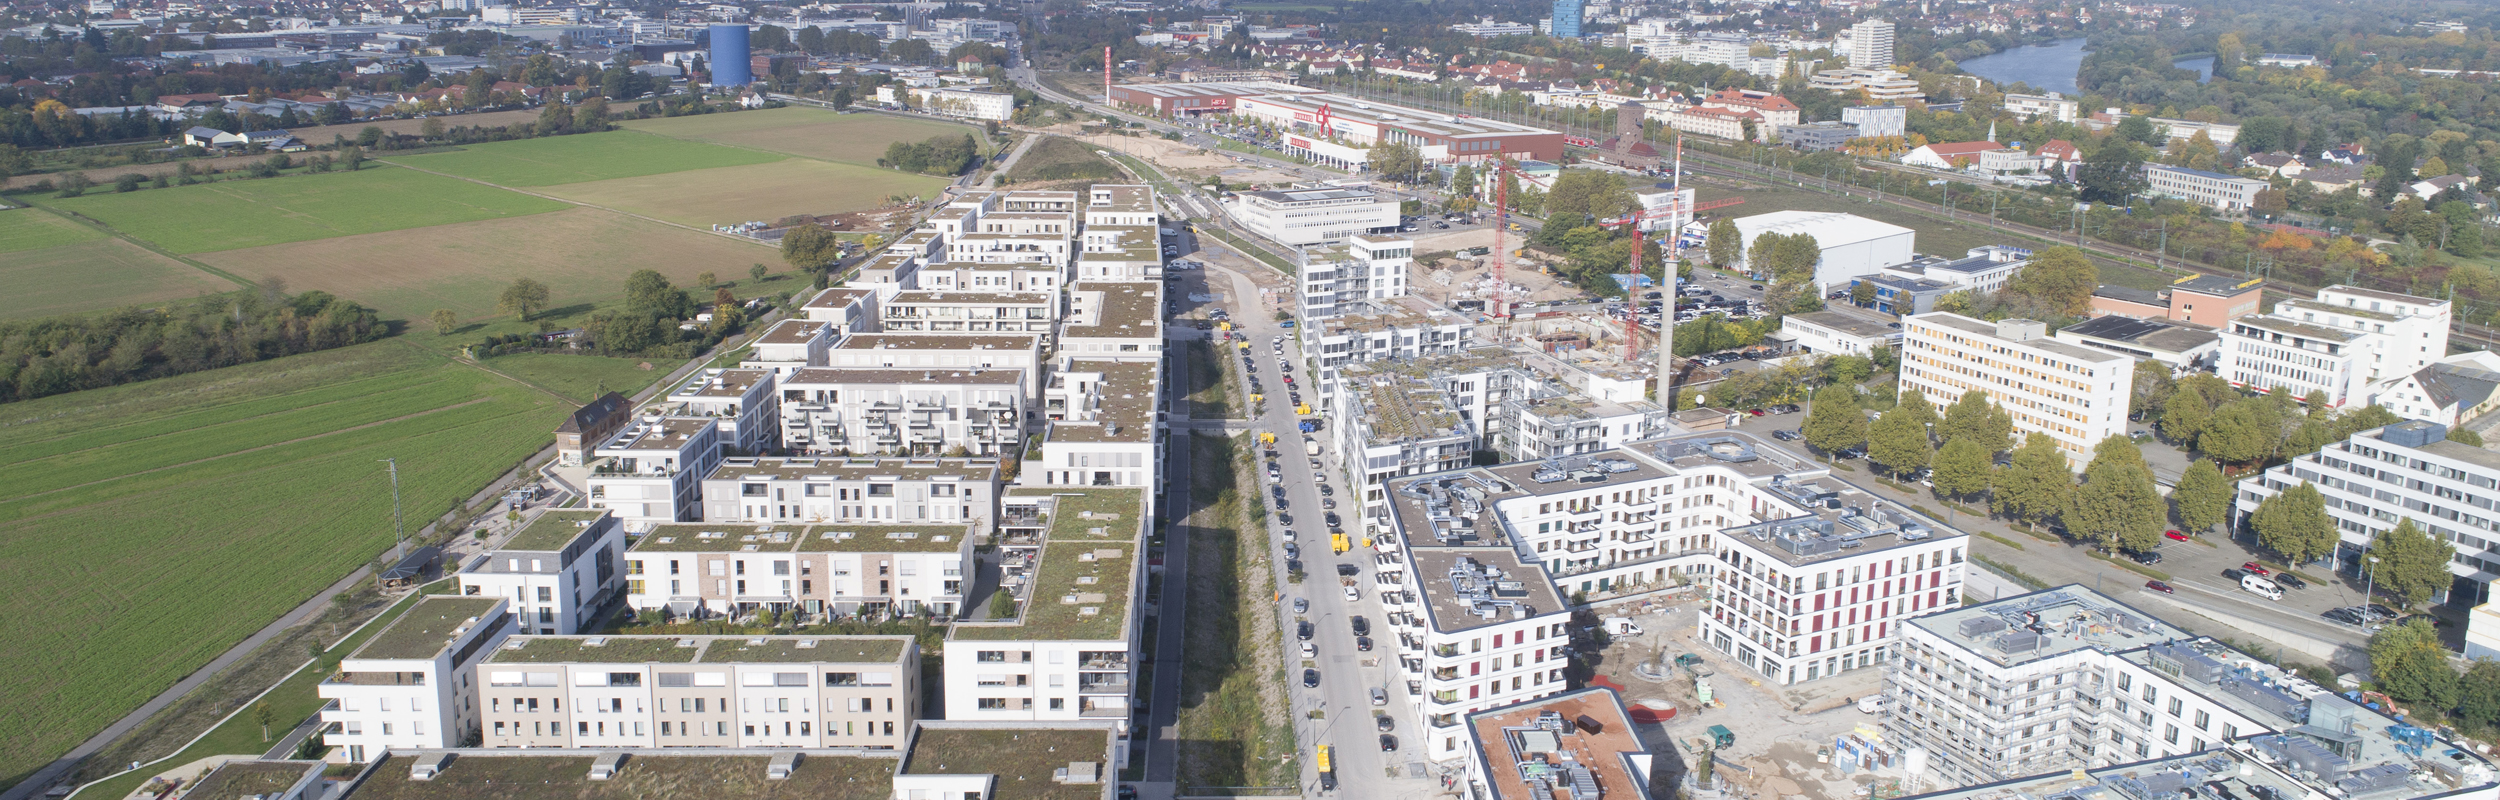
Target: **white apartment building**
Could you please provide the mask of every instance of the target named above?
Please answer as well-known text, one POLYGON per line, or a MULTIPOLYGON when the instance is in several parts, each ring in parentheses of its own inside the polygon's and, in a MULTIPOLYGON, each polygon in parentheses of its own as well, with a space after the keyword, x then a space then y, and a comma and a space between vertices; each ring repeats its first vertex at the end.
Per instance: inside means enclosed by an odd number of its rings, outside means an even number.
POLYGON ((914 89, 910 92, 922 111, 939 115, 998 122, 1008 121, 1013 117, 1014 103, 1013 94, 967 89, 914 89))
POLYGON ((1010 619, 959 620, 950 628, 944 647, 946 720, 992 721, 1104 720, 1126 731, 1137 673, 1137 618, 1146 573, 1141 551, 1149 522, 1148 488, 1034 487, 1014 490, 1004 499, 999 542, 1002 587, 1015 601, 1016 615, 1010 619))
POLYGON ((1065 263, 1041 261, 1016 262, 951 262, 928 264, 914 271, 910 286, 921 289, 941 291, 1005 292, 1035 292, 1056 294, 1068 281, 1065 263))
POLYGON ((2013 319, 1992 323, 1946 312, 1905 316, 1900 375, 1901 390, 1915 389, 1938 404, 1951 404, 1973 388, 1984 392, 1992 404, 2010 413, 2017 434, 2042 433, 2056 440, 2070 467, 2080 470, 2105 438, 2125 435, 2135 361, 2127 355, 2054 340, 2039 321, 2013 319))
POLYGON ((2261 480, 2239 481, 2234 522, 2244 524, 2264 500, 2300 483, 2310 484, 2325 497, 2325 511, 2339 529, 2340 541, 2333 556, 2336 572, 2358 574, 2365 551, 2374 538, 2408 518, 2431 537, 2451 542, 2457 552, 2449 568, 2459 579, 2446 600, 2462 608, 2478 605, 2488 597, 2490 582, 2500 579, 2500 498, 2500 456, 2485 449, 2446 440, 2449 427, 2419 419, 2363 432, 2267 471, 2261 480))
MULTIPOLYGON (((785 379, 795 370, 823 363, 825 354, 844 332, 846 322, 824 321, 813 319, 786 319, 777 322, 754 340, 748 358, 740 363, 740 368, 769 371, 776 380, 785 379)), ((874 319, 862 321, 864 325, 874 326, 874 319)), ((829 310, 838 317, 841 310, 829 310)), ((820 295, 815 302, 829 299, 820 295)))
POLYGON ((1860 137, 1867 138, 1894 137, 1906 135, 1906 107, 1886 104, 1870 106, 1855 106, 1842 109, 1842 121, 1857 126, 1860 137))
POLYGON ((1159 361, 1069 361, 1054 375, 1041 403, 1047 426, 1039 452, 1024 463, 1022 485, 1042 487, 1138 487, 1151 489, 1160 485, 1164 438, 1158 428, 1163 418, 1159 407, 1161 368, 1159 361))
POLYGON ((895 524, 980 523, 995 518, 999 465, 994 458, 729 458, 703 479, 701 520, 708 523, 895 524))
POLYGON ((621 554, 625 548, 625 535, 616 517, 607 512, 554 509, 545 511, 491 552, 475 556, 459 567, 460 595, 498 597, 511 601, 505 609, 515 615, 518 632, 568 636, 585 628, 623 586, 621 554))
POLYGON ((1381 580, 1398 579, 1400 583, 1377 586, 1386 614, 1382 637, 1395 632, 1399 664, 1417 717, 1403 726, 1428 758, 1438 760, 1462 757, 1468 740, 1462 722, 1470 714, 1559 694, 1570 688, 1561 671, 1567 664, 1569 609, 1563 597, 1508 546, 1434 547, 1429 540, 1410 540, 1396 561, 1411 582, 1386 566, 1377 574, 1381 580))
POLYGON ((1303 248, 1298 302, 1300 319, 1306 323, 1336 316, 1353 301, 1401 297, 1407 294, 1406 280, 1413 263, 1414 241, 1404 236, 1362 235, 1350 237, 1341 245, 1303 248))
POLYGON ((2047 118, 2059 122, 2072 123, 2077 121, 2080 108, 2078 100, 2068 98, 2057 92, 2049 92, 2042 94, 2008 93, 2004 95, 2002 109, 2009 113, 2032 119, 2047 118))
MULTIPOLYGON (((1367 511, 1385 510, 1385 481, 1393 477, 1441 472, 1466 467, 1476 451, 1484 446, 1477 430, 1462 419, 1447 393, 1428 378, 1400 368, 1401 362, 1347 364, 1324 412, 1335 421, 1330 432, 1338 459, 1367 497, 1377 495, 1376 501, 1362 501, 1367 511)), ((1369 519, 1371 514, 1356 514, 1358 518, 1369 519)))
POLYGON ((318 684, 325 744, 342 749, 348 761, 363 764, 393 750, 457 747, 472 742, 478 731, 479 710, 476 704, 475 671, 483 653, 513 633, 505 600, 497 597, 424 596, 339 663, 338 671, 318 684))
POLYGON ((1008 370, 1020 372, 1023 382, 1021 389, 1027 396, 1039 396, 1043 371, 1042 346, 1047 334, 950 334, 916 333, 908 334, 852 334, 827 352, 825 367, 918 370, 934 373, 940 370, 1008 370))
POLYGON ((1150 185, 1096 184, 1089 188, 1086 204, 1083 208, 1084 224, 1089 228, 1100 226, 1127 227, 1156 227, 1160 221, 1160 214, 1156 204, 1156 194, 1150 185))
POLYGON ((657 610, 674 619, 736 618, 759 612, 805 615, 808 619, 934 615, 947 618, 962 612, 966 565, 972 564, 972 545, 983 522, 927 522, 915 524, 778 524, 729 526, 704 523, 664 525, 637 539, 626 555, 626 601, 638 612, 657 610))
POLYGON ((1027 376, 1020 369, 962 369, 809 368, 797 370, 781 383, 780 420, 784 447, 808 455, 899 455, 934 456, 957 452, 990 456, 1015 452, 1034 402, 1021 390, 1027 376))
POLYGON ((2239 177, 2220 173, 2154 164, 2144 166, 2148 193, 2173 197, 2224 212, 2244 212, 2253 206, 2257 193, 2271 187, 2266 181, 2239 177))
POLYGON ((829 323, 833 324, 832 338, 837 339, 852 332, 873 332, 878 319, 876 307, 879 296, 877 292, 862 288, 834 287, 820 291, 803 305, 802 312, 808 321, 829 323))
POLYGON ((1047 292, 909 290, 897 292, 880 304, 879 331, 895 333, 1051 333, 1058 315, 1059 303, 1057 295, 1047 292))
POLYGON ((1063 358, 1118 362, 1161 363, 1163 351, 1163 284, 1158 281, 1094 281, 1071 284, 1068 292, 1069 310, 1060 329, 1059 352, 1063 358))
POLYGON ((2326 392, 2330 405, 2341 406, 2350 401, 2368 402, 2374 386, 2395 384, 2446 356, 2453 312, 2449 301, 2337 285, 2321 289, 2315 299, 2279 301, 2271 314, 2234 318, 2224 332, 2217 373, 2235 385, 2267 392, 2279 386, 2301 397, 2314 390, 2326 392))
POLYGON ((1895 56, 1896 34, 1894 23, 1879 19, 1869 19, 1851 26, 1848 59, 1849 66, 1853 68, 1887 68, 1893 65, 1895 56))
POLYGON ((692 375, 665 396, 666 402, 676 405, 669 412, 679 416, 713 418, 719 428, 719 444, 748 454, 779 447, 778 402, 774 369, 742 368, 706 368, 692 375))
POLYGON ((1924 616, 1906 625, 1887 674, 1885 731, 1887 742, 1918 747, 1930 784, 1953 788, 1920 797, 1955 800, 2023 796, 2154 796, 2199 787, 2244 797, 2444 798, 2488 796, 2494 792, 2491 764, 2478 756, 2439 756, 2457 752, 2429 730, 2411 726, 2212 639, 2197 637, 2077 584, 1924 616))
POLYGON ((1410 295, 1374 301, 1336 303, 1334 316, 1306 321, 1298 327, 1303 351, 1317 361, 1313 382, 1324 395, 1334 391, 1338 368, 1344 364, 1392 359, 1412 359, 1433 355, 1457 353, 1469 347, 1476 334, 1475 320, 1410 295))
POLYGON ((1089 223, 1082 232, 1076 259, 1075 281, 1160 281, 1163 275, 1162 230, 1154 225, 1132 226, 1089 223))
POLYGON ((910 636, 697 636, 627 636, 549 637, 511 637, 489 655, 482 668, 483 748, 817 748, 902 749, 919 710, 919 651, 910 636))
POLYGON ((587 480, 590 508, 609 510, 630 527, 694 519, 699 512, 701 480, 723 456, 718 421, 709 417, 643 416, 594 450, 593 472, 587 480))
POLYGON ((1253 233, 1289 246, 1305 246, 1341 242, 1355 236, 1400 226, 1399 201, 1396 197, 1376 194, 1360 187, 1321 186, 1305 188, 1243 192, 1236 195, 1228 211, 1253 233))

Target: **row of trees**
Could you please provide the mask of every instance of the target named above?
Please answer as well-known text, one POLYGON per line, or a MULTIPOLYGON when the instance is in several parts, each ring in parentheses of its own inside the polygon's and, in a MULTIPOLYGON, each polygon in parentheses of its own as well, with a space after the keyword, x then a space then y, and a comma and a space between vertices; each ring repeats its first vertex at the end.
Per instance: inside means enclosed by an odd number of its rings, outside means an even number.
POLYGON ((2439 634, 2430 619, 2416 618, 2401 624, 2388 626, 2372 636, 2367 649, 2376 688, 2403 705, 2417 721, 2443 717, 2470 735, 2483 736, 2500 727, 2500 662, 2487 658, 2474 659, 2461 674, 2452 664, 2453 653, 2443 645, 2439 634))
POLYGON ((941 135, 916 143, 898 141, 891 144, 884 156, 879 159, 878 164, 910 172, 937 175, 957 175, 970 168, 979 156, 979 146, 969 133, 957 135, 941 135))
MULTIPOLYGON (((587 352, 605 355, 690 358, 737 331, 746 320, 738 299, 727 286, 717 286, 712 294, 711 319, 704 325, 687 327, 679 324, 702 310, 695 296, 656 271, 645 269, 630 274, 625 283, 625 303, 622 309, 596 311, 582 324, 581 333, 562 352, 587 352)), ((525 322, 550 306, 553 294, 545 284, 525 277, 509 285, 499 297, 498 310, 525 322)), ((468 348, 473 356, 484 357, 511 352, 551 349, 525 334, 490 337, 468 348)), ((448 309, 435 311, 432 320, 438 333, 449 333, 458 321, 448 309)), ((769 272, 759 263, 749 274, 759 280, 769 272)), ((715 276, 705 273, 699 282, 711 285, 715 276)))
POLYGON ((204 297, 155 309, 129 308, 110 313, 0 322, 0 400, 14 401, 171 376, 365 342, 385 336, 389 330, 371 309, 317 290, 285 296, 282 283, 273 279, 258 289, 204 297))

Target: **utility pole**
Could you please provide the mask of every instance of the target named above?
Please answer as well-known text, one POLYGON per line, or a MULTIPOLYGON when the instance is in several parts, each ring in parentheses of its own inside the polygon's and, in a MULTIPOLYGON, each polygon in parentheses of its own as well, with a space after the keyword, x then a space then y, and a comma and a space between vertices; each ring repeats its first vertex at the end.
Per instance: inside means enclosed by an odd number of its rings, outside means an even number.
POLYGON ((405 534, 401 503, 401 493, 395 458, 379 459, 387 465, 393 492, 393 512, 395 535, 394 564, 405 556, 405 534))
POLYGON ((2159 232, 2160 236, 2158 241, 2156 265, 2157 270, 2163 268, 2163 262, 2166 257, 2166 218, 2159 220, 2160 224, 2159 232))

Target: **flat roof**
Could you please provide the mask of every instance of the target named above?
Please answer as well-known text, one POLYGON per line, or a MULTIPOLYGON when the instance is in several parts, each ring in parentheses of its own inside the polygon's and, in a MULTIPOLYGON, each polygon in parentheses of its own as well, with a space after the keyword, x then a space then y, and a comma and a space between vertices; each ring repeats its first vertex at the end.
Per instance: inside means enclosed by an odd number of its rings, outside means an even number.
POLYGON ((2157 164, 2147 164, 2143 167, 2149 172, 2167 172, 2193 176, 2240 185, 2251 184, 2264 185, 2264 181, 2215 172, 2157 164))
POLYGON ((2324 341, 2347 343, 2371 335, 2365 331, 2356 330, 2303 322, 2275 315, 2250 315, 2236 318, 2234 323, 2268 331, 2324 341))
POLYGON ((483 618, 501 602, 501 598, 442 595, 422 596, 411 608, 351 654, 350 659, 395 660, 431 659, 449 645, 455 632, 472 619, 478 619, 480 625, 494 622, 483 618))
POLYGON ((1449 408, 1448 394, 1422 377, 1399 374, 1360 374, 1350 363, 1341 376, 1345 391, 1353 392, 1360 409, 1360 421, 1368 432, 1369 444, 1378 445, 1441 437, 1470 435, 1458 413, 1449 408))
POLYGON ((2022 341, 2012 341, 1998 337, 1998 324, 1946 312, 1937 312, 1904 318, 1928 324, 1951 328, 2011 347, 2025 349, 2060 357, 2092 362, 2133 361, 2129 356, 2058 341, 2047 335, 2022 341))
POLYGON ((1643 789, 1626 756, 1649 753, 1636 736, 1621 697, 1610 689, 1594 687, 1469 714, 1466 720, 1481 759, 1490 774, 1481 777, 1490 785, 1494 799, 1515 800, 1541 796, 1530 789, 1531 779, 1544 790, 1542 796, 1573 797, 1574 768, 1586 770, 1600 794, 1624 798, 1642 797, 1643 789), (1581 719, 1594 723, 1593 730, 1580 724, 1581 719))
POLYGON ((925 350, 958 351, 998 350, 1035 351, 1039 346, 1039 336, 1031 334, 853 334, 834 346, 837 350, 925 350))
POLYGON ((1118 84, 1113 88, 1164 98, 1197 97, 1232 97, 1305 92, 1310 90, 1279 82, 1259 81, 1238 82, 1148 83, 1118 84))
POLYGON ((609 780, 589 780, 596 753, 579 750, 463 750, 429 780, 414 780, 410 773, 419 755, 392 755, 348 796, 357 800, 642 800, 683 795, 690 787, 699 787, 703 798, 721 800, 888 800, 893 793, 892 776, 899 759, 820 751, 802 753, 788 779, 768 780, 765 773, 778 755, 792 751, 756 749, 733 755, 684 755, 655 750, 635 751, 609 780))
POLYGON ((918 730, 899 775, 996 775, 991 800, 1099 800, 1106 792, 1105 784, 1063 784, 1053 780, 1054 773, 1076 761, 1100 764, 1100 775, 1106 783, 1118 780, 1111 756, 1112 738, 1108 728, 974 727, 923 727, 918 730))
POLYGON ((2131 344, 2162 352, 2181 353, 2201 348, 2218 342, 2221 332, 2204 326, 2161 318, 2140 319, 2116 315, 2110 315, 2087 320, 2060 330, 2057 335, 2095 338, 2131 344))
POLYGON ((1052 421, 1046 435, 1049 441, 1086 442, 1145 442, 1153 439, 1160 362, 1142 362, 1080 361, 1068 361, 1063 374, 1077 372, 1099 372, 1104 376, 1100 388, 1100 401, 1091 421, 1073 420, 1052 421))
POLYGON ((2122 286, 2102 284, 2092 292, 2093 296, 2106 298, 2155 307, 2167 307, 2167 303, 2158 292, 2122 286))
POLYGON ((826 289, 818 293, 805 304, 804 308, 840 308, 847 307, 873 294, 871 290, 852 288, 836 287, 826 289))
POLYGON ((998 459, 981 457, 929 458, 807 457, 740 457, 724 459, 705 480, 872 480, 885 479, 914 481, 951 478, 960 481, 988 481, 997 478, 1000 466, 998 459))
POLYGON ((1527 618, 1569 613, 1562 598, 1542 568, 1523 563, 1510 547, 1443 547, 1415 546, 1408 549, 1415 570, 1413 578, 1427 616, 1436 631, 1456 633, 1527 618))
POLYGON ((2432 307, 2448 305, 2448 301, 2444 300, 2376 290, 2339 284, 2320 289, 2321 293, 2343 294, 2432 307))
MULTIPOLYGON (((670 393, 671 399, 683 397, 729 399, 742 399, 756 384, 769 382, 774 374, 771 370, 759 368, 723 368, 703 370, 689 377, 670 393)), ((823 326, 830 323, 815 323, 823 326)))
POLYGON ((690 663, 696 660, 699 648, 680 646, 687 639, 671 636, 513 636, 486 658, 489 664, 530 664, 591 663, 628 664, 645 663, 690 663))
POLYGON ((919 387, 953 385, 1014 385, 1022 382, 1024 370, 1016 367, 927 369, 871 367, 806 367, 792 372, 780 385, 789 388, 806 385, 905 384, 919 387))
POLYGON ((1788 210, 1735 218, 1733 222, 1750 237, 1757 237, 1765 233, 1795 234, 1802 233, 1813 235, 1826 252, 1847 244, 1903 235, 1916 235, 1911 229, 1847 213, 1788 210))
POLYGON ((556 509, 544 511, 506 542, 498 551, 547 552, 560 552, 575 539, 589 532, 591 523, 607 515, 605 510, 566 510, 556 509))
POLYGON ((705 644, 700 663, 819 663, 844 664, 891 664, 900 662, 913 636, 892 636, 776 637, 714 637, 705 644))
POLYGON ((912 525, 881 525, 829 524, 813 526, 796 544, 796 552, 901 553, 957 553, 976 533, 974 523, 953 524, 935 523, 912 525))
POLYGON ((2264 279, 2217 275, 2203 275, 2199 274, 2175 281, 2168 287, 2173 290, 2218 297, 2229 297, 2262 290, 2264 279))
POLYGON ((1368 99, 1323 92, 1293 95, 1263 95, 1258 101, 1316 113, 1321 105, 1327 105, 1331 116, 1383 127, 1454 138, 1497 135, 1539 135, 1556 133, 1549 129, 1520 125, 1479 116, 1459 116, 1383 103, 1368 99))
POLYGON ((785 319, 777 322, 755 340, 754 344, 803 344, 815 338, 823 329, 831 327, 833 323, 800 319, 785 319))
POLYGON ((2156 617, 2080 585, 2067 585, 1911 618, 1906 622, 2000 666, 2011 666, 2087 649, 2115 652, 2195 636, 2156 617))
POLYGON ((2285 308, 2323 312, 2345 316, 2384 322, 2397 321, 2401 318, 2395 314, 2347 306, 2337 306, 2327 303, 2313 300, 2296 298, 2280 301, 2277 305, 2277 314, 2283 314, 2285 308))
POLYGON ((924 525, 872 525, 844 524, 751 526, 729 523, 682 523, 660 525, 638 538, 628 550, 634 553, 728 553, 751 552, 792 553, 833 552, 866 553, 956 553, 973 533, 971 523, 936 523, 924 525))
POLYGON ((1013 492, 1002 503, 1010 506, 1050 497, 1041 546, 1028 579, 1017 619, 1007 624, 967 624, 960 622, 949 631, 950 640, 1116 640, 1126 629, 1143 527, 1144 489, 1129 488, 1034 487, 1013 492))
POLYGON ((1051 293, 1041 292, 952 291, 940 290, 911 290, 897 293, 884 303, 889 307, 907 304, 1046 304, 1054 302, 1055 298, 1051 293))
POLYGON ((1108 194, 1106 198, 1097 199, 1089 196, 1087 208, 1117 211, 1153 211, 1154 190, 1149 185, 1125 184, 1097 184, 1090 188, 1093 193, 1108 194))
POLYGON ((296 784, 321 771, 324 765, 307 761, 282 761, 238 760, 225 763, 180 793, 181 800, 256 800, 262 796, 275 797, 293 788, 296 784))
POLYGON ((676 417, 672 416, 653 421, 636 422, 599 449, 632 450, 678 450, 690 437, 717 426, 717 420, 709 417, 676 417))
POLYGON ((1070 284, 1070 293, 1087 292, 1100 293, 1093 325, 1080 325, 1072 322, 1065 324, 1061 333, 1063 338, 1161 338, 1162 287, 1160 283, 1149 281, 1091 281, 1070 284))
POLYGON ((1809 323, 1859 337, 1894 335, 1899 333, 1899 329, 1889 325, 1834 311, 1817 311, 1790 315, 1785 318, 1809 323))

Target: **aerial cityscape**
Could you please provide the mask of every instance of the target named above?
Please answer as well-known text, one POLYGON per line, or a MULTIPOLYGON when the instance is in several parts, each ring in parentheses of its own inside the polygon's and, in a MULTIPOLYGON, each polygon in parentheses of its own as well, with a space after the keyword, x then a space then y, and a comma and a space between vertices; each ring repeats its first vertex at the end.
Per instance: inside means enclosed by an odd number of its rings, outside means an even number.
POLYGON ((2500 800, 2500 387, 2500 6, 2451 0, 1448 0, 878 0, 850 3, 29 1, 0 15, 0 571, 14 587, 0 642, 0 800, 1172 800, 2500 800))

